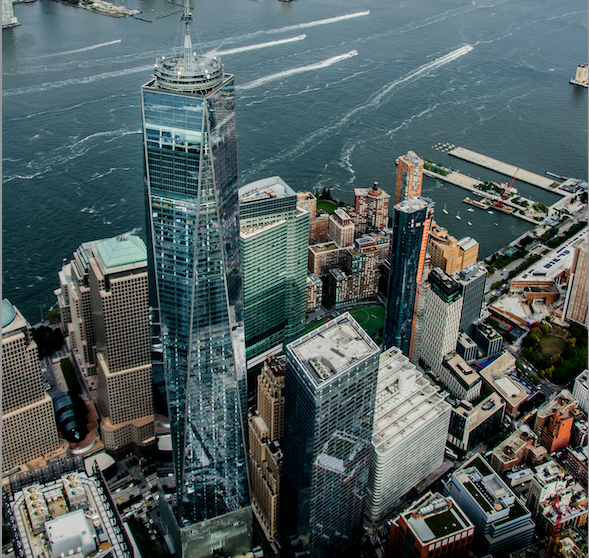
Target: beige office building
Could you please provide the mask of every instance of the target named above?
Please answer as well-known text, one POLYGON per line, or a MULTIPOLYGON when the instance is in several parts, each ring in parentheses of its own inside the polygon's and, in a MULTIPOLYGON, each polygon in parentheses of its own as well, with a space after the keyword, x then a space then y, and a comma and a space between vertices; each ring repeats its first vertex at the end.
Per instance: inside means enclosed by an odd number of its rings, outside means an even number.
POLYGON ((424 161, 416 155, 413 151, 409 151, 406 155, 399 157, 397 161, 398 166, 396 179, 395 200, 394 205, 413 197, 421 195, 423 176, 424 161))
POLYGON ((153 441, 154 431, 148 294, 147 258, 145 245, 139 237, 131 236, 125 237, 121 236, 96 243, 91 251, 89 259, 89 282, 94 322, 98 383, 98 406, 102 416, 101 435, 106 448, 110 450, 117 450, 130 444, 145 445, 153 441))
POLYGON ((32 337, 32 329, 20 312, 5 299, 2 303, 2 472, 5 473, 18 466, 47 455, 58 450, 59 442, 52 400, 43 388, 37 346, 32 337))
POLYGON ((430 256, 432 268, 439 267, 449 274, 460 271, 469 265, 477 262, 479 246, 478 242, 470 237, 466 237, 460 240, 450 235, 445 228, 432 221, 428 243, 428 252, 430 256))
POLYGON ((257 414, 249 419, 249 450, 251 495, 254 512, 268 540, 276 540, 278 533, 281 476, 282 472, 282 451, 280 445, 284 431, 284 398, 285 360, 272 357, 267 357, 258 380, 257 407, 257 414))

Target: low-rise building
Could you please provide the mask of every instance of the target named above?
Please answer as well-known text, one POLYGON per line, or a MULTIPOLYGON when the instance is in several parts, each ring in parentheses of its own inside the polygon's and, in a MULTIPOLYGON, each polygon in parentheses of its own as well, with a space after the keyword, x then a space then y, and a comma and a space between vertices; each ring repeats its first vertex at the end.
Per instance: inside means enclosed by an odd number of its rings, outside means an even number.
POLYGON ((430 491, 398 516, 391 522, 389 543, 387 555, 391 557, 410 556, 417 558, 425 558, 443 556, 447 558, 468 558, 474 534, 474 525, 451 497, 446 497, 430 491))
MULTIPOLYGON (((452 406, 447 440, 450 444, 464 451, 470 451, 483 442, 485 437, 495 426, 503 420, 505 409, 505 403, 498 394, 492 393, 475 406, 464 400, 452 406)), ((447 399, 452 405, 452 400, 447 399)))
POLYGON ((523 464, 528 464, 535 465, 541 462, 547 453, 546 449, 541 445, 537 437, 534 433, 528 426, 524 424, 507 438, 503 442, 493 449, 490 459, 490 464, 497 472, 502 473, 513 469, 523 464))
POLYGON ((547 449, 551 453, 565 448, 569 444, 573 424, 575 417, 579 412, 577 402, 568 390, 563 390, 537 411, 534 430, 541 442, 547 449))
POLYGON ((514 375, 516 360, 510 353, 506 352, 479 372, 482 379, 492 390, 500 395, 506 401, 506 410, 508 414, 512 415, 516 414, 520 405, 528 399, 529 395, 521 384, 517 380, 516 376, 514 375))
POLYGON ((539 528, 543 532, 551 533, 558 518, 560 519, 560 528, 586 525, 587 519, 587 510, 588 506, 587 493, 562 467, 553 461, 549 461, 535 467, 535 474, 530 483, 527 498, 527 505, 539 528))
POLYGON ((476 454, 461 467, 453 473, 446 487, 446 491, 453 498, 475 526, 473 545, 473 551, 478 557, 490 554, 494 556, 504 556, 512 552, 530 545, 535 527, 528 509, 518 500, 513 492, 490 467, 480 454, 476 454))

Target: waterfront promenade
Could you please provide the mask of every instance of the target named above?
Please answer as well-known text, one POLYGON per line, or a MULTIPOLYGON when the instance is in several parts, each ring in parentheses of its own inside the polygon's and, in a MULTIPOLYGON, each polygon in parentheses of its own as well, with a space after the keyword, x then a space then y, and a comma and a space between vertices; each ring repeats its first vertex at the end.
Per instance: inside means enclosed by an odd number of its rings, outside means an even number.
POLYGON ((548 178, 486 156, 461 147, 457 147, 447 152, 448 154, 467 161, 492 170, 509 177, 513 177, 517 170, 517 180, 523 181, 546 190, 558 193, 565 194, 558 189, 559 184, 552 179, 548 178))

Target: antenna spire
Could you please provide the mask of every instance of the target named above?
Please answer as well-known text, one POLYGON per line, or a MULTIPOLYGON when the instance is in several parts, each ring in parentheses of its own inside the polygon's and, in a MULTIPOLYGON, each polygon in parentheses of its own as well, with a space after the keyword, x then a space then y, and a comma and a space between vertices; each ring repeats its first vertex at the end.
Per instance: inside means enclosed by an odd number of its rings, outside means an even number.
POLYGON ((184 35, 183 50, 184 61, 186 70, 191 70, 193 61, 193 53, 192 44, 189 27, 192 20, 192 15, 189 9, 189 0, 184 0, 184 9, 182 14, 181 19, 184 23, 185 29, 184 35))

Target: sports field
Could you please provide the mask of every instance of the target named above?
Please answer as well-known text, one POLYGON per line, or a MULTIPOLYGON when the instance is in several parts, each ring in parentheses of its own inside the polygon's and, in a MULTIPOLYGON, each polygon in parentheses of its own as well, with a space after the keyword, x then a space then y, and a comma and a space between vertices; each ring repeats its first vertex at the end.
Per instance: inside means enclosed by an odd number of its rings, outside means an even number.
MULTIPOLYGON (((384 327, 385 309, 381 304, 349 310, 350 313, 369 335, 372 337, 384 327)), ((332 318, 325 318, 317 322, 307 325, 305 332, 306 333, 315 329, 332 318)))

